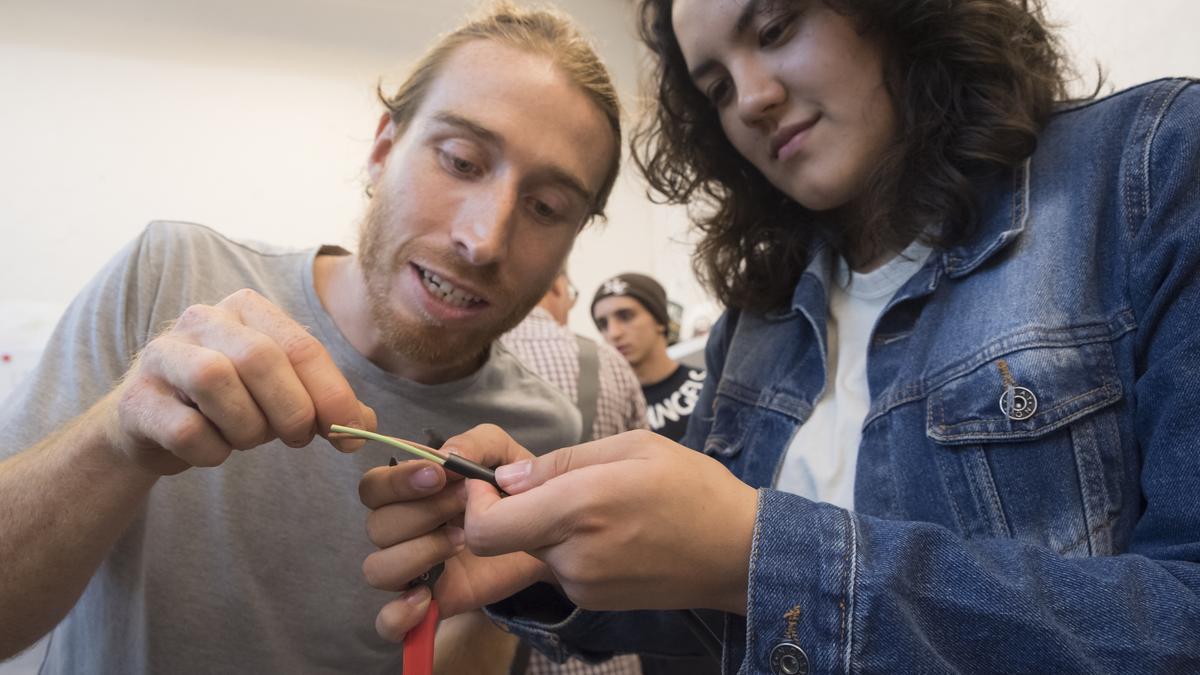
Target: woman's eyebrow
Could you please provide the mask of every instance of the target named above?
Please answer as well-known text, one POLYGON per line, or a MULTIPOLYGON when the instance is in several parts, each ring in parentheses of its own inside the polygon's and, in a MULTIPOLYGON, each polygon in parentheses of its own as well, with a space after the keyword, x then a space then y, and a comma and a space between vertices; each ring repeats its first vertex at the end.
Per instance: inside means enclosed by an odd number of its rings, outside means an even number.
MULTIPOLYGON (((756 15, 760 13, 764 0, 748 0, 740 12, 735 22, 730 36, 731 40, 736 41, 748 30, 756 15)), ((700 80, 718 66, 717 62, 712 59, 706 59, 699 64, 689 72, 691 79, 695 82, 700 80)))

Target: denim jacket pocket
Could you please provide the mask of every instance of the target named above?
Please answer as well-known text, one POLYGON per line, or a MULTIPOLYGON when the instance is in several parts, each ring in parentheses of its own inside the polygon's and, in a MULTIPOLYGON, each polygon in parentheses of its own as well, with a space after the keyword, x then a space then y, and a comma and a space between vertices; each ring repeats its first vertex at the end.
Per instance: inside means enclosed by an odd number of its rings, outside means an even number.
POLYGON ((1039 346, 1010 351, 946 382, 928 396, 926 435, 932 441, 943 482, 964 537, 991 536, 1013 537, 1044 545, 1063 555, 1100 555, 1112 552, 1111 527, 1120 506, 1124 468, 1115 405, 1123 397, 1110 342, 1102 341, 1074 345, 1039 346))

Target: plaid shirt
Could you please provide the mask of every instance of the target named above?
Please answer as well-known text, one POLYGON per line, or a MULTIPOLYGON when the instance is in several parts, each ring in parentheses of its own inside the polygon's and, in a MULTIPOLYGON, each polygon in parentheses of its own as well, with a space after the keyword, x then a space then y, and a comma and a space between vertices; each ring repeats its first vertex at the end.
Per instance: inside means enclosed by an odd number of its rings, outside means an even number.
MULTIPOLYGON (((515 355, 533 371, 567 394, 572 401, 578 403, 579 349, 573 333, 565 327, 558 324, 546 310, 536 306, 524 321, 500 338, 502 345, 515 355)), ((598 341, 599 379, 597 410, 592 431, 592 438, 601 438, 630 430, 648 428, 646 422, 646 403, 640 386, 630 366, 618 352, 605 343, 598 341)))
MULTIPOLYGON (((511 331, 500 338, 501 343, 536 373, 566 393, 572 401, 578 403, 579 347, 572 332, 555 321, 548 311, 536 306, 525 320, 511 331)), ((640 386, 630 366, 619 353, 605 343, 598 341, 599 375, 596 416, 593 423, 592 438, 601 438, 630 430, 647 428, 645 400, 640 386)), ((573 658, 562 664, 555 664, 535 649, 530 656, 527 675, 641 675, 640 661, 636 655, 618 655, 607 661, 592 665, 573 658)))

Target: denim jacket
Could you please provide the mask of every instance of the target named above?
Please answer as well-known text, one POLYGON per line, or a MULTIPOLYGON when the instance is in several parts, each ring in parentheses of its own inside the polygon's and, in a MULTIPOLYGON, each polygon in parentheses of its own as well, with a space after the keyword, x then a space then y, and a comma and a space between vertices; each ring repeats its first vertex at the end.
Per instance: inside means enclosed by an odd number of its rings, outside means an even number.
MULTIPOLYGON (((1200 111, 1200 85, 1186 80, 1162 80, 1059 112, 1040 136, 1037 151, 1026 163, 982 190, 981 227, 969 244, 935 253, 892 299, 874 329, 867 358, 871 400, 858 453, 854 512, 771 489, 789 441, 821 395, 824 383, 827 289, 815 263, 800 277, 789 308, 763 316, 729 311, 715 327, 707 349, 708 378, 684 443, 715 457, 760 491, 748 582, 748 614, 726 617, 724 667, 726 673, 858 672, 1200 672, 1200 111)), ((670 612, 571 612, 555 624, 517 618, 509 606, 510 624, 549 652, 662 651, 680 635, 670 612)))

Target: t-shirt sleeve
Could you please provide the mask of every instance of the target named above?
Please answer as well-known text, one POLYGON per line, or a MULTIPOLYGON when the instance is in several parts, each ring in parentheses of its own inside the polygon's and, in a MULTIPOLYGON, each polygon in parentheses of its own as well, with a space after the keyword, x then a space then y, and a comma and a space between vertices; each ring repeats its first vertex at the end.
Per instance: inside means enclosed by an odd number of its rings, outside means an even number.
POLYGON ((147 337, 155 332, 151 310, 161 277, 160 259, 151 250, 166 235, 153 223, 110 260, 75 298, 59 321, 36 367, 14 390, 0 408, 0 459, 9 457, 29 448, 87 409, 114 387, 147 337))

